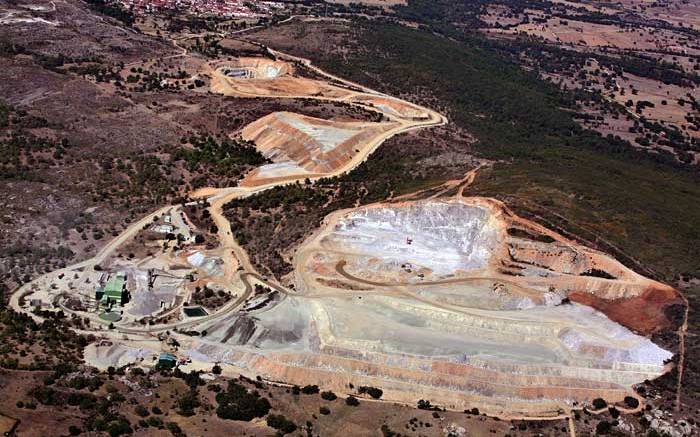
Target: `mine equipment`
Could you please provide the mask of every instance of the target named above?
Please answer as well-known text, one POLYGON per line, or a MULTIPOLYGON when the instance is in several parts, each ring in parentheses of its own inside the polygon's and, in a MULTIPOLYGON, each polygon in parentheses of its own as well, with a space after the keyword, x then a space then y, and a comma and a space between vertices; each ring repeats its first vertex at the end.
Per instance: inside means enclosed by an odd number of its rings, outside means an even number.
MULTIPOLYGON (((156 279, 160 276, 178 279, 182 279, 184 278, 165 272, 156 272, 155 269, 148 269, 148 288, 149 290, 153 288, 156 279)), ((189 279, 189 275, 185 277, 185 278, 189 279)))

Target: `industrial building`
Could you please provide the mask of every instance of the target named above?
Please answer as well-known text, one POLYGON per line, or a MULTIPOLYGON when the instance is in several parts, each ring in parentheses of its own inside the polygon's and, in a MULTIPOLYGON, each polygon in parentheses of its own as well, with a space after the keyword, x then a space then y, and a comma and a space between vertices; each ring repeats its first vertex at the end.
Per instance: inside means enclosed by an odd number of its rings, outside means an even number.
POLYGON ((108 277, 104 285, 98 285, 95 294, 95 299, 102 305, 110 307, 116 304, 123 305, 128 301, 128 294, 126 286, 127 282, 127 277, 124 272, 120 272, 112 277, 108 277))

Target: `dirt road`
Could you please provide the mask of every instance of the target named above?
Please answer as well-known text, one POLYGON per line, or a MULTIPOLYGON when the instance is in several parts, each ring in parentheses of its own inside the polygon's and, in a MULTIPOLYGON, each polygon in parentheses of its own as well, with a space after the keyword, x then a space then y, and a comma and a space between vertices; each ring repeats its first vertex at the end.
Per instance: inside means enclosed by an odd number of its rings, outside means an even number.
MULTIPOLYGON (((448 122, 445 116, 434 111, 396 98, 397 102, 420 109, 427 117, 420 119, 410 119, 397 117, 376 107, 360 102, 357 97, 375 97, 392 98, 384 94, 328 73, 313 65, 311 61, 267 48, 270 53, 283 59, 299 62, 331 81, 344 85, 351 89, 359 89, 363 92, 351 91, 339 98, 311 96, 297 96, 288 98, 315 98, 323 100, 334 100, 359 106, 367 110, 380 113, 385 117, 398 122, 398 127, 371 138, 365 146, 348 163, 332 172, 311 179, 312 182, 321 178, 335 177, 351 171, 368 158, 371 153, 385 141, 395 135, 413 130, 442 125, 448 122)), ((210 204, 209 210, 212 218, 218 229, 218 236, 227 279, 230 280, 239 267, 248 274, 259 275, 252 265, 246 252, 235 240, 223 211, 223 206, 234 199, 244 198, 278 186, 296 183, 306 178, 302 176, 292 176, 252 187, 206 188, 190 194, 206 195, 210 204)), ((33 286, 44 280, 50 275, 80 271, 87 271, 102 263, 122 245, 132 238, 158 215, 162 215, 176 206, 170 205, 161 208, 137 221, 106 245, 92 258, 42 276, 18 289, 10 298, 10 307, 17 311, 28 311, 20 306, 20 297, 29 294, 33 286)), ((157 332, 160 328, 150 327, 127 328, 123 327, 119 330, 128 333, 142 333, 157 332)), ((286 292, 280 285, 260 278, 268 285, 282 292, 286 292)), ((233 309, 214 313, 209 317, 219 317, 224 316, 233 309)), ((173 56, 186 56, 188 52, 173 41, 174 45, 183 51, 173 56)), ((190 322, 183 324, 167 325, 168 328, 189 326, 190 322)), ((201 317, 196 323, 202 322, 201 317)), ((240 304, 245 300, 239 299, 240 304)))

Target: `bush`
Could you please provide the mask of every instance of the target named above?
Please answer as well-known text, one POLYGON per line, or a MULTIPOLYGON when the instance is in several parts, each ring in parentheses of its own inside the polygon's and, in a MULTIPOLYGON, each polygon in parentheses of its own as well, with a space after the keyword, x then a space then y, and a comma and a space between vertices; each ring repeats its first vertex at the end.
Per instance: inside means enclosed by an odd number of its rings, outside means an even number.
POLYGON ((169 422, 166 424, 166 428, 170 431, 172 435, 176 436, 180 436, 184 435, 181 429, 177 423, 173 422, 169 422))
POLYGON ((624 401, 625 405, 630 408, 637 408, 639 407, 639 403, 638 399, 631 396, 625 396, 624 401))
POLYGON ((620 414, 619 410, 618 410, 614 407, 609 407, 609 411, 612 418, 615 419, 619 418, 620 414))
MULTIPOLYGON (((398 434, 389 428, 389 426, 385 424, 384 423, 381 427, 382 436, 385 437, 393 437, 400 436, 400 434, 398 434)), ((426 423, 426 427, 427 427, 431 424, 426 423)))
POLYGON ((277 415, 271 414, 266 418, 267 425, 279 431, 283 435, 291 433, 295 431, 297 427, 293 422, 289 420, 283 415, 277 415))
POLYGON ((147 422, 148 426, 156 428, 162 428, 164 425, 162 419, 158 417, 152 416, 148 418, 147 422))
POLYGON ((596 398, 592 401, 592 405, 593 405, 595 409, 599 410, 607 407, 607 403, 604 399, 600 398, 596 398))
POLYGON ((345 401, 346 405, 352 406, 354 407, 359 405, 359 400, 355 397, 351 395, 352 396, 348 396, 345 401))
POLYGON ((382 398, 380 397, 384 394, 382 390, 378 388, 369 386, 360 386, 357 391, 361 394, 369 394, 372 398, 377 399, 382 398))
POLYGON ((111 422, 107 425, 106 429, 110 436, 111 437, 117 437, 126 434, 132 434, 133 430, 128 420, 123 417, 119 417, 118 419, 111 422))
POLYGON ((142 417, 146 417, 150 415, 150 413, 147 408, 142 405, 137 405, 135 408, 135 412, 138 416, 142 417))
POLYGON ((325 406, 321 406, 319 409, 319 413, 323 415, 327 415, 330 414, 330 410, 329 408, 325 406))
POLYGON ((319 393, 319 387, 316 385, 306 385, 301 389, 301 393, 309 395, 319 393))
POLYGON ((603 421, 599 422, 596 426, 596 434, 599 435, 603 435, 608 434, 611 429, 611 425, 609 422, 603 421))
POLYGON ((182 416, 187 417, 193 416, 195 413, 194 409, 200 406, 200 402, 197 395, 197 391, 191 391, 181 396, 177 401, 177 413, 182 416))
POLYGON ((321 392, 321 398, 327 401, 333 401, 337 399, 337 397, 334 392, 330 391, 323 391, 325 392, 321 392))
POLYGON ((76 436, 82 433, 81 429, 74 425, 70 425, 72 426, 69 426, 68 431, 70 436, 76 436))
POLYGON ((260 396, 256 391, 252 392, 248 392, 245 386, 230 381, 227 390, 217 393, 216 400, 219 405, 216 411, 218 417, 223 419, 249 421, 255 418, 265 416, 269 411, 271 406, 268 400, 260 396))

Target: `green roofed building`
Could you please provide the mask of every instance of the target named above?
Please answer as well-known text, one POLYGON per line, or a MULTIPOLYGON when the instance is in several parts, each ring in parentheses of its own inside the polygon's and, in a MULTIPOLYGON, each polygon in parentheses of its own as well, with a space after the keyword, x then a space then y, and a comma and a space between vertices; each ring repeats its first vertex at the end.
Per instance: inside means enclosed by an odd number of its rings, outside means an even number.
POLYGON ((157 365, 159 366, 157 367, 171 369, 175 367, 177 362, 176 356, 170 353, 161 353, 159 356, 157 365))
POLYGON ((126 291, 126 274, 121 272, 107 280, 104 287, 99 287, 96 291, 96 297, 104 304, 116 304, 123 305, 126 291))

